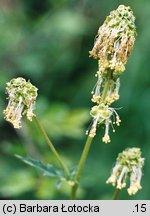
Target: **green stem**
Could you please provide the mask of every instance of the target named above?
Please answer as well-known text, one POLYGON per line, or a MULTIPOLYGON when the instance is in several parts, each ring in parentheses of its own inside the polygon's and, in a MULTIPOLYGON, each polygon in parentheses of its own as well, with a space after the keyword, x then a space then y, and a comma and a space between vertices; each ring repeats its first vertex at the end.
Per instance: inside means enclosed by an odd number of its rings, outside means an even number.
POLYGON ((116 188, 116 190, 115 191, 112 199, 114 200, 118 200, 120 190, 116 188))
POLYGON ((76 172, 75 183, 72 188, 71 195, 71 199, 75 199, 76 195, 76 191, 77 191, 80 178, 82 172, 85 164, 86 159, 88 155, 90 148, 93 138, 88 136, 87 140, 82 153, 78 166, 78 167, 76 172))
POLYGON ((67 167, 64 163, 59 154, 52 143, 47 134, 38 117, 36 115, 35 117, 35 121, 44 137, 51 150, 59 162, 67 176, 69 177, 70 175, 70 173, 67 167))
POLYGON ((107 81, 104 87, 103 91, 104 95, 103 93, 101 97, 101 102, 103 102, 104 104, 107 93, 109 85, 109 81, 108 83, 107 81))
POLYGON ((111 76, 111 72, 109 71, 108 70, 108 75, 107 75, 105 84, 103 90, 103 92, 101 97, 101 101, 99 102, 104 103, 105 103, 105 99, 107 95, 108 88, 109 88, 111 76))
MULTIPOLYGON (((84 147, 81 157, 79 162, 78 167, 76 172, 75 181, 74 185, 72 186, 71 195, 71 199, 75 199, 76 198, 76 194, 78 187, 81 175, 87 158, 90 148, 92 143, 93 137, 90 137, 88 136, 87 140, 84 147)), ((107 92, 109 87, 111 75, 112 74, 108 72, 108 77, 107 75, 106 81, 104 86, 103 91, 101 98, 101 103, 105 103, 105 99, 107 95, 107 92)))

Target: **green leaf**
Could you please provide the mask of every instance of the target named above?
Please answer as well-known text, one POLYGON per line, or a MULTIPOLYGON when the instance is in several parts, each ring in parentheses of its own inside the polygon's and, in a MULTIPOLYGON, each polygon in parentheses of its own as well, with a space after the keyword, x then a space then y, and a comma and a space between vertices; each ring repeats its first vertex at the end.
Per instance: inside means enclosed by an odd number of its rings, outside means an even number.
POLYGON ((59 177, 64 178, 65 176, 64 171, 57 168, 50 164, 46 164, 46 165, 41 162, 41 161, 33 159, 34 158, 27 157, 23 157, 18 155, 14 155, 25 163, 33 167, 34 167, 39 170, 42 171, 44 176, 57 177, 59 177))

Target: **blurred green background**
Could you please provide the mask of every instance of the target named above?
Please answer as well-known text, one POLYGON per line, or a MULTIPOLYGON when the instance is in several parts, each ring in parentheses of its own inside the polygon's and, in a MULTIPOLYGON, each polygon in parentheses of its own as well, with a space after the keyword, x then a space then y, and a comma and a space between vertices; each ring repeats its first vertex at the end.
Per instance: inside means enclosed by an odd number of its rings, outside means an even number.
POLYGON ((104 131, 103 127, 100 128, 94 141, 85 167, 78 196, 79 199, 111 199, 114 189, 111 185, 106 185, 105 183, 110 174, 113 165, 118 154, 127 147, 140 147, 146 160, 142 182, 143 189, 134 196, 129 197, 126 190, 121 191, 120 199, 150 199, 150 188, 149 184, 150 178, 150 73, 150 29, 149 25, 150 17, 150 0, 144 0, 124 1, 116 0, 43 0, 0 0, 0 7, 0 117, 0 195, 1 199, 68 199, 69 188, 65 185, 58 191, 55 186, 55 180, 44 176, 39 172, 18 160, 13 154, 27 155, 41 160, 45 163, 57 163, 35 124, 25 121, 21 130, 14 130, 10 124, 4 121, 2 112, 7 104, 5 92, 6 82, 15 77, 21 76, 29 80, 38 87, 37 113, 40 117, 43 124, 68 166, 71 167, 77 164, 86 139, 85 131, 90 123, 89 109, 92 105, 91 98, 91 91, 96 81, 94 74, 97 70, 97 61, 88 57, 88 53, 92 48, 95 36, 99 27, 103 22, 106 16, 120 4, 130 5, 132 8, 136 17, 136 24, 138 33, 134 49, 130 57, 126 67, 126 72, 122 75, 121 80, 120 100, 115 103, 113 107, 123 107, 118 112, 122 120, 121 126, 116 129, 116 133, 111 134, 111 143, 106 145, 101 142, 101 138, 104 131))

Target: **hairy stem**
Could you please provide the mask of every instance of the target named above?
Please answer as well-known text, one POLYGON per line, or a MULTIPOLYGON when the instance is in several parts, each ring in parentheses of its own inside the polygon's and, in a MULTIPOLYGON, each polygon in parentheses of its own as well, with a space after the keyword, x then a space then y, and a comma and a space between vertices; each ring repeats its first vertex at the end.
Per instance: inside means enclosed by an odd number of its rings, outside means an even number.
POLYGON ((55 148, 53 144, 47 134, 38 117, 36 116, 34 117, 35 121, 44 137, 51 150, 59 162, 60 164, 67 176, 68 178, 70 175, 70 173, 67 167, 64 163, 59 154, 55 148))
MULTIPOLYGON (((84 168, 85 163, 90 149, 92 143, 93 137, 89 137, 89 135, 87 139, 82 153, 80 159, 77 169, 75 177, 75 182, 73 186, 72 185, 71 195, 71 199, 75 199, 76 198, 76 194, 78 187, 81 175, 84 168)), ((107 95, 107 92, 109 87, 111 75, 108 71, 108 77, 107 75, 106 81, 104 86, 103 91, 101 98, 101 103, 105 103, 105 99, 107 95)))

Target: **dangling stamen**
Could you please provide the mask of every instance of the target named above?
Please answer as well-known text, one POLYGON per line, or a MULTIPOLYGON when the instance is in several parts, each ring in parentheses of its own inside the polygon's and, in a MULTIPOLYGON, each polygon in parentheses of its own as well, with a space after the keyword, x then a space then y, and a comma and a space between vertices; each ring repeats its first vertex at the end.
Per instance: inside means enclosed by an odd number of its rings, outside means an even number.
POLYGON ((120 172, 121 166, 120 164, 116 164, 112 171, 112 174, 111 175, 106 182, 107 184, 110 183, 114 186, 115 186, 118 176, 120 172))
POLYGON ((128 169, 125 165, 122 170, 120 175, 119 176, 119 177, 117 181, 117 188, 120 189, 124 188, 126 186, 125 179, 126 175, 128 171, 128 169))
POLYGON ((114 91, 113 95, 114 93, 114 99, 117 100, 119 99, 119 95, 120 83, 120 79, 118 78, 115 83, 116 87, 115 87, 114 91))
POLYGON ((130 180, 130 186, 127 190, 129 195, 133 195, 132 194, 134 195, 138 190, 138 189, 135 183, 136 183, 136 174, 133 170, 131 173, 130 180))
POLYGON ((90 128, 89 135, 90 137, 94 137, 96 134, 96 128, 98 124, 99 118, 100 117, 99 114, 94 118, 93 123, 91 129, 90 128))
MULTIPOLYGON (((116 121, 115 122, 117 126, 120 126, 120 122, 121 122, 120 118, 118 114, 113 107, 113 112, 115 113, 116 117, 116 121)), ((110 107, 110 109, 111 109, 111 108, 110 107)))
POLYGON ((105 134, 102 139, 102 141, 106 143, 106 144, 110 142, 111 140, 110 141, 109 131, 109 127, 111 120, 110 119, 106 119, 105 122, 105 134))
POLYGON ((137 170, 137 181, 136 186, 137 184, 138 189, 141 189, 141 181, 142 175, 142 171, 141 167, 138 167, 137 170))
POLYGON ((144 158, 141 158, 141 152, 139 148, 129 148, 120 153, 119 153, 115 167, 114 167, 111 175, 106 182, 107 183, 111 183, 114 187, 117 181, 117 186, 116 184, 117 189, 121 189, 120 190, 126 186, 126 180, 129 176, 130 180, 130 186, 127 190, 129 194, 129 195, 133 195, 139 190, 142 188, 140 182, 141 182, 142 172, 142 168, 144 164, 144 158))
POLYGON ((27 114, 27 119, 31 121, 32 121, 33 116, 35 116, 35 114, 33 112, 35 104, 31 103, 29 106, 28 111, 27 109, 27 113, 26 116, 27 114))
POLYGON ((92 101, 96 103, 99 103, 101 95, 101 87, 103 80, 100 75, 98 78, 98 80, 95 86, 95 90, 94 88, 92 92, 93 94, 92 101))

